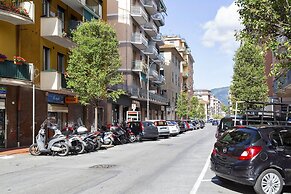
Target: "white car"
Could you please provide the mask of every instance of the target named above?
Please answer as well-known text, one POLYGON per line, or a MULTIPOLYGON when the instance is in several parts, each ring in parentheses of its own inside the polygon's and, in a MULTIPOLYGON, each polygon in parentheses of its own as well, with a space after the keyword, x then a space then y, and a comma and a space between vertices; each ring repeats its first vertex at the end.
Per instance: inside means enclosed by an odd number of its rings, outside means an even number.
POLYGON ((173 136, 175 136, 179 134, 180 133, 180 129, 178 125, 173 121, 166 121, 170 131, 170 135, 173 136))
POLYGON ((167 122, 164 120, 147 120, 153 122, 156 127, 158 128, 159 136, 160 137, 168 138, 170 135, 170 131, 168 125, 167 127, 167 122))

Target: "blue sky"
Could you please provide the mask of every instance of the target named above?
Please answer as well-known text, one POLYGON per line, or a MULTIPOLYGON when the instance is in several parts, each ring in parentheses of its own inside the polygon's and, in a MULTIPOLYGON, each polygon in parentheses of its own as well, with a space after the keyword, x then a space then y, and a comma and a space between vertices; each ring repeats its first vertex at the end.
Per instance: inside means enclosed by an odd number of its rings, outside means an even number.
POLYGON ((195 60, 194 69, 194 89, 211 89, 220 87, 229 86, 232 78, 233 70, 233 59, 235 50, 238 48, 238 42, 236 42, 234 37, 235 29, 239 29, 240 25, 238 19, 237 7, 235 5, 233 0, 205 0, 201 1, 195 0, 164 0, 167 10, 166 24, 161 28, 161 32, 165 35, 178 35, 185 38, 192 52, 191 52, 195 60))

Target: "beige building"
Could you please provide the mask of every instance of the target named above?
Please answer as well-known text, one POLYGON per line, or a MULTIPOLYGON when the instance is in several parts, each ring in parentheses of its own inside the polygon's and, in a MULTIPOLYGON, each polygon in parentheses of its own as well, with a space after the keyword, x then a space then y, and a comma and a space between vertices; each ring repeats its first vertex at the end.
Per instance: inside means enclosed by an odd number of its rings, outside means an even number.
POLYGON ((195 62, 191 53, 191 51, 185 39, 181 38, 178 36, 167 36, 165 37, 164 37, 166 46, 167 45, 174 45, 178 50, 180 54, 183 58, 183 60, 180 65, 180 78, 181 82, 180 83, 181 91, 185 91, 189 92, 189 97, 193 96, 193 89, 194 83, 193 79, 194 69, 194 62, 195 62))
POLYGON ((175 45, 165 45, 160 47, 161 52, 165 58, 164 73, 166 81, 166 83, 162 88, 164 93, 168 100, 168 105, 166 109, 166 119, 170 120, 174 120, 177 119, 176 112, 176 105, 177 99, 181 90, 180 69, 180 65, 184 60, 180 53, 175 45))
POLYGON ((207 121, 210 117, 210 107, 211 95, 211 91, 206 89, 197 89, 195 90, 194 91, 194 95, 198 98, 199 102, 204 104, 205 112, 206 117, 205 118, 207 121))
POLYGON ((218 100, 215 96, 211 95, 210 98, 210 118, 214 118, 214 115, 221 115, 222 113, 222 108, 221 110, 222 105, 219 99, 218 100))
POLYGON ((141 119, 145 119, 148 115, 150 119, 164 118, 165 105, 167 104, 167 99, 161 95, 161 87, 165 82, 164 76, 160 73, 160 69, 163 68, 164 60, 159 51, 159 46, 163 45, 164 43, 162 36, 160 33, 160 27, 165 24, 165 13, 166 9, 163 0, 109 0, 107 6, 107 15, 108 23, 112 25, 116 30, 119 43, 119 47, 122 63, 120 70, 124 75, 124 84, 117 86, 120 88, 124 89, 127 93, 116 102, 109 102, 107 105, 107 109, 113 111, 108 111, 107 118, 107 123, 126 121, 126 111, 132 110, 141 111, 141 119), (147 84, 149 79, 149 87, 147 84), (149 113, 146 112, 149 108, 149 113))

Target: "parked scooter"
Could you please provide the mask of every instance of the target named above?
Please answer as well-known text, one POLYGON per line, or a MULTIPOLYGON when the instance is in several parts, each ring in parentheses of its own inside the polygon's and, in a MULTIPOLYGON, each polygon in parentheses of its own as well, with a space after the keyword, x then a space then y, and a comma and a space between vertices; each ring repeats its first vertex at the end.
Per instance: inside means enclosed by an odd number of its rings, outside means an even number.
POLYGON ((77 135, 73 134, 74 132, 74 130, 71 124, 68 124, 63 130, 62 132, 66 137, 68 141, 69 145, 70 151, 76 154, 81 154, 85 152, 86 143, 77 135))
POLYGON ((32 155, 36 156, 42 154, 50 154, 55 155, 64 156, 68 155, 69 151, 69 148, 66 137, 64 136, 58 128, 56 124, 53 124, 46 119, 41 125, 40 129, 37 136, 36 137, 36 143, 32 144, 29 149, 29 151, 32 155), (45 127, 46 125, 48 129, 50 129, 54 131, 54 136, 50 139, 48 143, 46 145, 46 131, 45 127))

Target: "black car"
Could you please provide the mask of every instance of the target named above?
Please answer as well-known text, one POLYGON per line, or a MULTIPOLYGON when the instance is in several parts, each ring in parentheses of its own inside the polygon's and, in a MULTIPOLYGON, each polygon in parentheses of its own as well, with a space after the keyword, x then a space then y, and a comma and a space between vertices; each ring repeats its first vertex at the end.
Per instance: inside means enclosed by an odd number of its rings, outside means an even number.
POLYGON ((153 122, 149 121, 131 121, 127 123, 127 127, 131 129, 130 130, 137 136, 139 135, 141 136, 141 140, 144 139, 148 139, 157 140, 159 136, 158 128, 155 126, 153 122))
POLYGON ((238 183, 253 186, 255 191, 260 194, 268 193, 277 194, 282 192, 283 185, 291 185, 291 127, 283 126, 272 126, 256 127, 240 126, 227 131, 220 137, 214 145, 213 151, 211 155, 211 168, 221 180, 227 179, 238 183))

